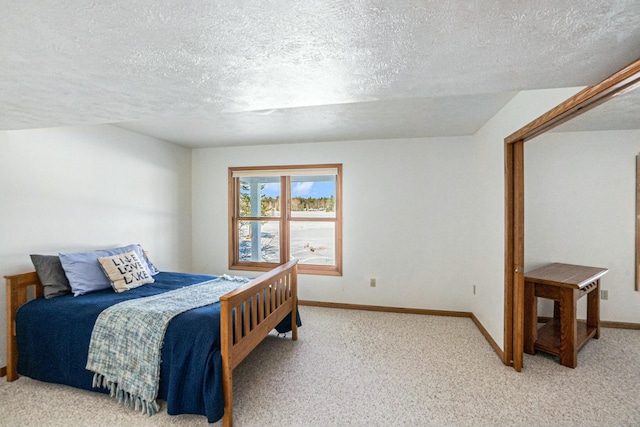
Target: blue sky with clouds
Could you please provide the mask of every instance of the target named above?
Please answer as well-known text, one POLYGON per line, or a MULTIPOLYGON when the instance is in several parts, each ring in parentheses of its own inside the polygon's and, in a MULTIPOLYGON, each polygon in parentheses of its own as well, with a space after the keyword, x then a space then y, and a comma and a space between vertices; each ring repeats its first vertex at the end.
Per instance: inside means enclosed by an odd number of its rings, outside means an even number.
MULTIPOLYGON (((297 182, 293 183, 292 193, 292 197, 306 197, 304 198, 312 197, 317 198, 335 196, 335 181, 318 181, 316 182, 297 182)), ((277 197, 279 194, 280 183, 266 183, 263 189, 263 194, 267 197, 277 197)))

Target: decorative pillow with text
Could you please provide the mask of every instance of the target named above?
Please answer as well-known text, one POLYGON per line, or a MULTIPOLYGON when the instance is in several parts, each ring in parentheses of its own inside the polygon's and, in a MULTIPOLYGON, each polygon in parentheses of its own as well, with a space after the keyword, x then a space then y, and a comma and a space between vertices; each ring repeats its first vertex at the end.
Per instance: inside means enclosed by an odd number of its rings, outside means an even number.
POLYGON ((141 246, 137 244, 110 249, 96 250, 88 252, 68 253, 59 253, 59 258, 73 293, 75 297, 77 296, 113 287, 97 259, 100 257, 107 257, 128 252, 133 250, 143 262, 152 276, 159 272, 154 265, 150 263, 141 246))
POLYGON ((102 269, 108 278, 114 290, 119 293, 138 287, 142 285, 155 282, 145 263, 140 258, 137 252, 133 250, 128 252, 106 257, 99 257, 98 261, 102 269))

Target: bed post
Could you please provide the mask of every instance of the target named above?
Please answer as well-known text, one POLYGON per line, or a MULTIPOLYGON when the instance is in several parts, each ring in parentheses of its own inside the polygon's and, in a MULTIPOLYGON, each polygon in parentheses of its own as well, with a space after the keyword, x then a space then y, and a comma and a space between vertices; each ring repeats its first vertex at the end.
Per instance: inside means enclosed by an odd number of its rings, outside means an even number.
POLYGON ((18 356, 15 323, 16 314, 19 307, 27 302, 27 288, 34 285, 34 297, 39 298, 43 296, 43 289, 36 272, 6 276, 6 324, 7 328, 6 332, 7 346, 7 382, 15 381, 19 376, 17 372, 17 364, 18 356))
POLYGON ((233 422, 233 369, 283 320, 292 315, 292 339, 297 341, 297 260, 292 260, 264 274, 244 285, 220 297, 220 340, 222 364, 222 377, 224 401, 224 412, 222 421, 223 427, 231 427, 233 422), (264 309, 257 309, 264 306, 264 309))
POLYGON ((231 362, 233 340, 230 308, 228 300, 220 299, 220 311, 221 315, 220 320, 222 368, 222 377, 224 401, 224 412, 222 421, 223 427, 232 427, 233 390, 232 377, 233 368, 231 362))
POLYGON ((298 313, 297 304, 298 301, 297 296, 297 270, 298 266, 297 263, 291 268, 290 278, 291 282, 292 315, 291 313, 292 319, 291 318, 292 328, 292 340, 296 341, 298 337, 297 324, 297 311, 298 313))
POLYGON ((10 284, 10 277, 6 277, 6 337, 7 367, 6 373, 8 382, 12 382, 18 378, 16 367, 17 362, 16 339, 14 332, 14 328, 15 320, 14 322, 15 313, 13 309, 14 301, 14 292, 10 284))

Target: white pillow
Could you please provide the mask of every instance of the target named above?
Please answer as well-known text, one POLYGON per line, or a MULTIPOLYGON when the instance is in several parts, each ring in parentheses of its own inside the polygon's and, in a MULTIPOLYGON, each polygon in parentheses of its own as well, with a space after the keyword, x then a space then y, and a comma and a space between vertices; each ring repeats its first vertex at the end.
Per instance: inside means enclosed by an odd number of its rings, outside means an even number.
POLYGON ((135 250, 106 257, 101 257, 97 258, 102 269, 108 278, 114 290, 119 293, 135 288, 148 283, 153 283, 154 280, 145 264, 140 258, 135 250))

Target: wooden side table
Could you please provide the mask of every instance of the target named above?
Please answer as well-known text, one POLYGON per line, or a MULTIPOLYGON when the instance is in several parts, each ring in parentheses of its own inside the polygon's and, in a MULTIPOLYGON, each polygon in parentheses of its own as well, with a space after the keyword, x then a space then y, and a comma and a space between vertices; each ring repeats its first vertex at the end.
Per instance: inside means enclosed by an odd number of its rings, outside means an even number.
POLYGON ((599 300, 600 279, 609 269, 566 264, 555 263, 534 270, 525 274, 525 293, 524 332, 524 351, 529 354, 535 354, 536 350, 558 355, 562 365, 575 368, 577 364, 577 353, 586 343, 591 338, 599 338, 599 300), (538 330, 537 324, 538 320, 537 311, 537 297, 545 298, 554 300, 554 317, 538 330), (576 309, 577 301, 587 294, 587 321, 577 321, 576 316, 576 309))

